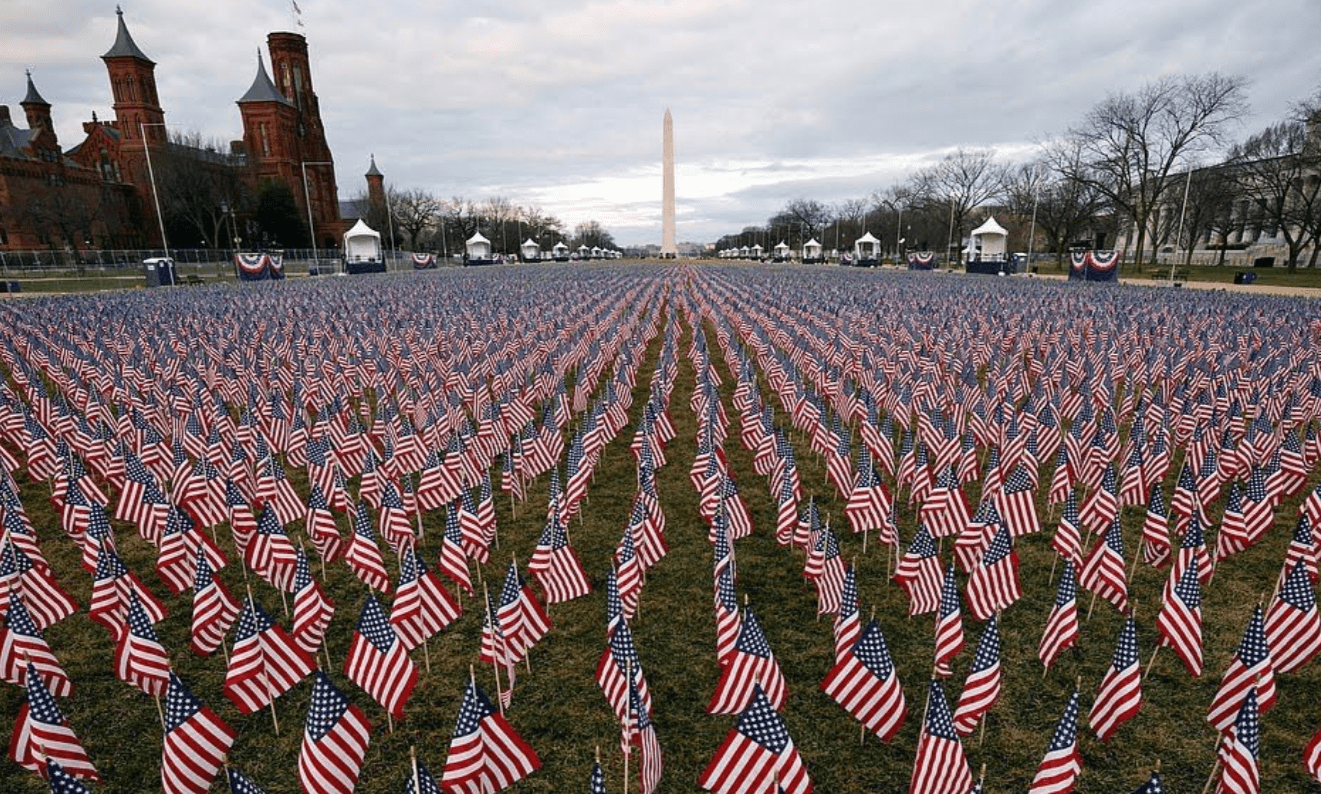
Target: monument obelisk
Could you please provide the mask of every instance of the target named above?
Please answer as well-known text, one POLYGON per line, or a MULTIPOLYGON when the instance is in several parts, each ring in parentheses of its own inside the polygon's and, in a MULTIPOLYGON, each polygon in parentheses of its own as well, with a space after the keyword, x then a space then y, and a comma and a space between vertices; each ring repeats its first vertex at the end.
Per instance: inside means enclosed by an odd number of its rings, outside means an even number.
POLYGON ((677 249, 675 227, 675 197, 673 131, 673 120, 669 109, 667 108, 664 116, 663 129, 663 219, 662 242, 660 252, 661 258, 677 258, 677 249))

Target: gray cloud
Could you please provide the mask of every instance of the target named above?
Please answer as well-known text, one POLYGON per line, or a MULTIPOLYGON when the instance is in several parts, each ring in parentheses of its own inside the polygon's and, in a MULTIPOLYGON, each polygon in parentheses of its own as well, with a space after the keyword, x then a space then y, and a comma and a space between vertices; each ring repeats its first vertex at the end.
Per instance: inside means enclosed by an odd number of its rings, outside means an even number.
MULTIPOLYGON (((635 0, 398 0, 370 5, 345 0, 300 0, 319 95, 344 195, 356 193, 372 152, 392 184, 475 198, 497 195, 537 203, 570 223, 598 217, 624 244, 659 241, 660 121, 666 106, 675 112, 681 239, 704 240, 764 220, 795 196, 834 201, 866 195, 902 178, 910 169, 956 146, 988 146, 1022 154, 1031 141, 1066 128, 1109 92, 1127 91, 1163 74, 1216 70, 1250 77, 1254 111, 1239 135, 1274 121, 1321 83, 1313 39, 1321 11, 1315 0, 1095 0, 1090 2, 935 0, 789 2, 745 0, 692 0, 664 3, 635 0)), ((296 27, 288 5, 270 0, 126 0, 125 15, 137 43, 156 61, 160 94, 170 123, 226 141, 242 133, 234 100, 248 88, 267 32, 296 27)), ((5 0, 0 15, 7 42, 0 55, 0 102, 17 105, 27 67, 53 109, 63 144, 74 145, 91 113, 113 117, 101 55, 114 40, 114 3, 107 0, 5 0)))

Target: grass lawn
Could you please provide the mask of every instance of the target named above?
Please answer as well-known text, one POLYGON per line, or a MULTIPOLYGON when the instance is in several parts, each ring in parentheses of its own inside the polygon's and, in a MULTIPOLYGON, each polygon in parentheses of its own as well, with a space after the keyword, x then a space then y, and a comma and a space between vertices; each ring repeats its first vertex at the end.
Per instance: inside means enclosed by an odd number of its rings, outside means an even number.
MULTIPOLYGON (((1087 619, 1089 593, 1079 592, 1081 639, 1044 677, 1035 653, 1055 592, 1049 543, 1059 512, 1038 503, 1043 532, 1017 543, 1024 597, 1001 618, 1004 690, 981 732, 965 742, 974 777, 984 763, 990 792, 1026 791, 1075 682, 1082 682, 1082 794, 1109 794, 1134 790, 1159 759, 1168 792, 1199 792, 1214 763, 1215 734, 1204 715, 1256 601, 1271 594, 1301 499, 1297 496, 1277 508, 1275 530, 1260 544, 1227 560, 1204 595, 1206 672, 1193 680, 1169 649, 1162 649, 1144 689, 1143 711, 1104 746, 1085 728, 1085 716, 1110 659, 1123 617, 1102 600, 1087 619)), ((907 598, 886 576, 894 564, 890 550, 849 533, 841 500, 826 479, 824 461, 798 432, 791 433, 804 488, 839 533, 845 558, 856 561, 863 618, 875 608, 908 697, 908 722, 888 746, 860 733, 858 723, 818 689, 833 660, 831 616, 816 617, 816 592, 802 577, 804 555, 774 543, 776 504, 739 441, 737 416, 729 403, 735 384, 709 322, 704 327, 731 427, 724 451, 757 529, 736 544, 738 597, 753 607, 789 684, 783 716, 821 794, 907 791, 932 655, 932 615, 907 618, 907 598)), ((541 756, 543 768, 512 789, 521 793, 586 791, 593 757, 599 748, 611 793, 623 791, 619 728, 592 675, 605 643, 604 581, 608 564, 627 522, 637 474, 628 445, 642 412, 664 335, 662 328, 643 356, 627 425, 605 449, 581 514, 568 531, 594 585, 592 595, 548 608, 555 627, 519 670, 509 721, 541 756)), ((696 779, 736 720, 704 713, 717 681, 711 576, 712 554, 688 472, 696 453, 697 422, 688 405, 697 377, 688 353, 694 329, 685 322, 675 350, 679 366, 669 411, 677 433, 657 478, 670 552, 648 575, 632 630, 655 705, 654 720, 666 760, 661 792, 696 792, 696 779)), ((79 550, 61 534, 46 483, 31 481, 19 474, 24 503, 57 576, 84 609, 47 631, 47 639, 75 683, 75 694, 60 704, 105 781, 91 788, 97 792, 136 792, 159 787, 161 729, 153 700, 115 678, 112 640, 86 616, 92 578, 79 566, 79 550)), ((343 563, 330 564, 325 589, 337 608, 325 642, 335 683, 370 717, 375 728, 357 791, 374 794, 403 790, 410 746, 439 778, 470 665, 477 660, 482 622, 480 600, 464 598, 464 615, 412 657, 423 670, 403 721, 388 732, 384 712, 341 672, 366 589, 343 563)), ((177 671, 197 696, 239 732, 230 761, 270 794, 297 793, 297 756, 312 683, 307 680, 276 701, 278 735, 269 710, 243 717, 221 693, 226 665, 220 654, 200 659, 188 649, 191 594, 171 597, 154 573, 155 552, 132 528, 114 521, 119 554, 171 611, 156 629, 177 671)), ((1314 662, 1293 675, 1279 677, 1280 702, 1262 721, 1262 792, 1312 791, 1301 761, 1301 748, 1321 724, 1321 664, 1314 662)), ((524 567, 544 524, 548 477, 543 475, 516 507, 496 492, 499 546, 480 575, 497 590, 511 557, 524 567)), ((1154 623, 1166 574, 1139 563, 1133 580, 1140 660, 1145 667, 1155 645, 1154 623)), ((982 629, 964 610, 966 646, 943 687, 953 709, 982 629)), ((46 783, 7 760, 0 762, 0 791, 15 794, 46 792, 46 783)), ((426 514, 419 550, 434 571, 445 517, 438 511, 426 514)), ((245 586, 227 526, 216 535, 231 564, 218 575, 237 596, 245 586)), ((289 626, 278 592, 253 577, 255 598, 278 623, 289 626)), ((1138 547, 1143 509, 1127 508, 1122 516, 1129 563, 1138 547)), ((21 689, 0 683, 0 719, 12 721, 24 699, 21 689)), ((916 530, 916 508, 900 493, 899 528, 905 548, 916 530)), ((495 680, 490 667, 476 666, 477 681, 494 698, 495 680)), ((782 427, 790 422, 763 379, 760 386, 782 427)), ((297 491, 308 494, 304 470, 287 467, 297 491)), ((398 575, 393 555, 384 551, 391 575, 398 575)), ((1043 494, 1053 464, 1042 465, 1043 494)))

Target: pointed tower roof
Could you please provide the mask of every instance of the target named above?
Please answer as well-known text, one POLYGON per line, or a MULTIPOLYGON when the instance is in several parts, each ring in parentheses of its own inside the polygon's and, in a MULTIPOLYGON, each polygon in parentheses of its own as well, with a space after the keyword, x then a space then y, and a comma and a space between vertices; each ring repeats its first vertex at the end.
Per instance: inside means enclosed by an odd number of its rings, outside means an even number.
POLYGON ((154 65, 153 61, 137 46, 129 32, 123 17, 122 7, 117 6, 116 11, 118 18, 118 27, 117 36, 112 48, 103 55, 103 59, 122 57, 132 57, 154 65))
POLYGON ((378 169, 374 159, 374 154, 372 154, 369 170, 365 174, 366 177, 381 177, 383 175, 378 169))
POLYGON ((37 90, 32 79, 30 70, 26 72, 27 78, 27 92, 25 97, 20 104, 24 105, 35 104, 50 107, 49 103, 43 98, 37 90))
POLYGON ((236 102, 241 103, 269 102, 274 101, 289 105, 293 104, 275 87, 264 66, 264 62, 258 50, 258 68, 257 73, 251 86, 245 94, 236 102))

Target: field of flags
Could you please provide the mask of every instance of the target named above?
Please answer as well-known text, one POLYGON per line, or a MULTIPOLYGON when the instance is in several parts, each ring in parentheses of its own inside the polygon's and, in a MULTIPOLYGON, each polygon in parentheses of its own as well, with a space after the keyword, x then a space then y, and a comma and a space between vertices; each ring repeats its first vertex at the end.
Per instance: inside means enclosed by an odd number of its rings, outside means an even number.
POLYGON ((631 267, 455 270, 0 302, 0 723, 9 728, 3 792, 565 792, 1119 792, 1306 792, 1321 789, 1321 620, 1316 601, 1321 523, 1321 315, 1308 300, 912 273, 638 265, 631 267))

